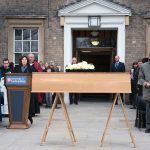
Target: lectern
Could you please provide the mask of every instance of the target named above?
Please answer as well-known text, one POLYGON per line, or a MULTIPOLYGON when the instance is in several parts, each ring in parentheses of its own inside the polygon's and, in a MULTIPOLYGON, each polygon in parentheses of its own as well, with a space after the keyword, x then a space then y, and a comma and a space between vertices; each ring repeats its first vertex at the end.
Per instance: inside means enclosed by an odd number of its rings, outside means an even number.
POLYGON ((31 85, 31 74, 15 73, 11 73, 13 74, 6 74, 5 77, 5 85, 7 89, 8 103, 9 119, 9 123, 8 128, 19 129, 25 129, 29 127, 28 122, 28 116, 30 99, 31 85))

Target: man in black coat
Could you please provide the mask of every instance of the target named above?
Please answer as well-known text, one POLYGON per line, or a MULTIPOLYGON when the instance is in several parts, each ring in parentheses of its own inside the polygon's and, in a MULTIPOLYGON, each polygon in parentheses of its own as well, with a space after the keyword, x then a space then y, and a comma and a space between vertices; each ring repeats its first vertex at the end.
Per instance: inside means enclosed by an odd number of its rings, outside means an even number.
POLYGON ((120 59, 120 57, 119 56, 115 56, 115 60, 112 64, 111 69, 112 72, 125 72, 125 67, 124 63, 119 61, 120 59))
POLYGON ((13 72, 12 68, 10 68, 9 63, 9 59, 5 58, 3 60, 2 66, 0 68, 2 76, 3 77, 5 73, 9 73, 13 72))
MULTIPOLYGON (((124 63, 119 61, 120 59, 120 57, 119 56, 115 56, 115 60, 112 64, 111 69, 112 72, 125 72, 125 64, 124 63)), ((122 101, 123 99, 123 95, 121 92, 120 96, 121 94, 122 101)), ((118 99, 116 102, 116 106, 118 103, 118 99)), ((114 93, 113 96, 114 98, 114 93)))
MULTIPOLYGON (((79 94, 77 93, 69 93, 69 96, 70 104, 74 104, 73 103, 77 105, 78 105, 79 98, 79 94)), ((77 64, 77 59, 78 58, 74 57, 72 59, 72 64, 77 64)))
MULTIPOLYGON (((8 58, 4 58, 2 64, 2 66, 0 68, 1 73, 1 77, 5 77, 3 76, 7 73, 10 73, 14 71, 12 69, 9 65, 9 59, 8 58)), ((2 93, 0 97, 1 103, 2 104, 4 104, 4 98, 2 93)), ((0 77, 0 79, 1 79, 1 78, 0 77)))

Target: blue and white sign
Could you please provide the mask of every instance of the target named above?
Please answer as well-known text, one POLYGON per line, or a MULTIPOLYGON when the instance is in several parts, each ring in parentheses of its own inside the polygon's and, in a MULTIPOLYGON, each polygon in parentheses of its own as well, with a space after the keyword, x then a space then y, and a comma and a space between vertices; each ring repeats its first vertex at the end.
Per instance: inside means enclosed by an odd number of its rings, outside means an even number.
POLYGON ((6 76, 6 86, 10 85, 13 86, 11 85, 18 86, 23 86, 28 84, 28 80, 27 76, 6 76))

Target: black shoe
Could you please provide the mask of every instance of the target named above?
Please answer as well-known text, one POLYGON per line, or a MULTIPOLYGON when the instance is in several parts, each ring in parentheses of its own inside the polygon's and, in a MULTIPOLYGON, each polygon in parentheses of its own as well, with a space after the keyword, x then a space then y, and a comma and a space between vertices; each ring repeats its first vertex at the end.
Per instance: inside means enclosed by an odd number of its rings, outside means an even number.
POLYGON ((45 108, 51 108, 51 106, 47 105, 46 104, 45 108))
POLYGON ((150 129, 146 129, 145 132, 146 133, 150 133, 150 129))
POLYGON ((33 112, 32 117, 35 117, 35 113, 34 114, 33 112))
POLYGON ((28 118, 31 124, 33 124, 33 121, 32 116, 29 116, 28 118))

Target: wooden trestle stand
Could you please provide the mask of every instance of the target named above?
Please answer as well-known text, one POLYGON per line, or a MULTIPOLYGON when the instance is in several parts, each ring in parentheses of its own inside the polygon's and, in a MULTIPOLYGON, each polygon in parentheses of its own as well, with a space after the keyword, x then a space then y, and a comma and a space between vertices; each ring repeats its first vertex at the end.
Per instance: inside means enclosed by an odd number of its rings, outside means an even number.
POLYGON ((71 139, 73 145, 76 141, 72 127, 71 123, 62 94, 63 93, 67 92, 76 93, 116 93, 113 102, 108 118, 103 134, 101 141, 101 146, 103 146, 105 136, 114 108, 115 103, 117 98, 118 97, 121 103, 122 108, 126 124, 128 128, 132 143, 134 144, 134 147, 136 147, 134 138, 133 138, 129 124, 126 112, 120 96, 120 93, 131 93, 130 76, 128 73, 82 73, 75 73, 71 72, 65 73, 60 72, 54 73, 33 73, 32 76, 32 92, 54 92, 56 93, 56 97, 53 104, 52 109, 49 115, 47 124, 46 125, 44 132, 42 136, 41 143, 45 142, 49 127, 50 127, 55 108, 56 105, 58 101, 59 98, 61 103, 62 108, 65 118, 71 139))

